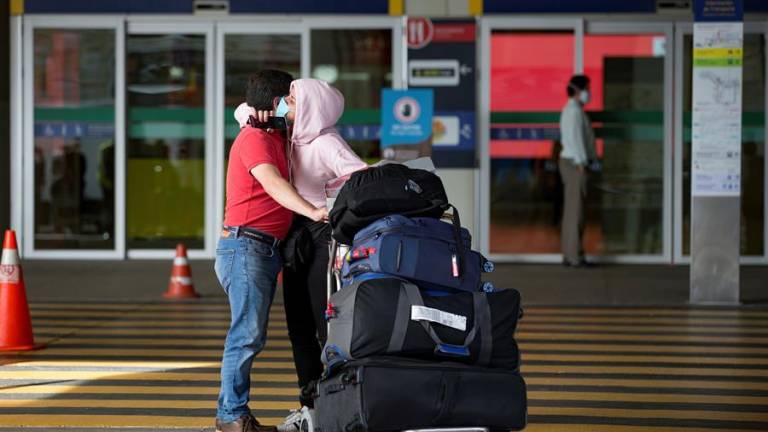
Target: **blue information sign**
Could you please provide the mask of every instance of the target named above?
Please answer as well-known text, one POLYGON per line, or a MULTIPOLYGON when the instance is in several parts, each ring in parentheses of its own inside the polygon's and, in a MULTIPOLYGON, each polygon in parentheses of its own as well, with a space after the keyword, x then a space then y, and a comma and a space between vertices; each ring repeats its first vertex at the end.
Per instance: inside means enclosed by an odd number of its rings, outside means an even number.
POLYGON ((433 89, 405 90, 382 89, 382 108, 381 147, 386 148, 394 145, 405 144, 415 144, 420 143, 428 139, 432 133, 433 103, 433 89))
POLYGON ((700 22, 735 22, 743 20, 743 0, 694 0, 694 11, 695 21, 700 22))

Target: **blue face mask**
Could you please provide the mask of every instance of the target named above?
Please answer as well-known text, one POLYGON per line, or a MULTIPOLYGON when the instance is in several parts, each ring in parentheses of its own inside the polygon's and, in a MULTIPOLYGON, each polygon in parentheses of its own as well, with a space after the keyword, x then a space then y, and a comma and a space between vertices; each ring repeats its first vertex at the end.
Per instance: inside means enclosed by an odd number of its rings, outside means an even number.
POLYGON ((280 117, 284 117, 288 114, 287 113, 291 111, 289 106, 288 105, 285 100, 285 97, 281 97, 277 107, 276 108, 275 112, 275 116, 280 117))

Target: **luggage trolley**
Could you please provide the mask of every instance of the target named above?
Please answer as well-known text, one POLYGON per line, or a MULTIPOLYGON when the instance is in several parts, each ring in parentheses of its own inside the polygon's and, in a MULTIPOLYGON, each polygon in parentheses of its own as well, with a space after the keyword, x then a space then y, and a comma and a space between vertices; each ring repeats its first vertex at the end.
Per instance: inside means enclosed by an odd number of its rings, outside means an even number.
MULTIPOLYGON (((341 268, 345 257, 351 246, 342 244, 332 238, 329 247, 329 259, 326 276, 327 292, 327 302, 331 297, 341 286, 341 268)), ((284 423, 278 426, 278 431, 283 432, 339 432, 321 430, 317 424, 315 410, 303 407, 287 417, 284 423)), ((487 427, 457 427, 455 428, 442 428, 408 429, 402 432, 491 432, 487 427)), ((349 176, 332 180, 326 184, 326 193, 328 208, 332 208, 337 193, 349 176)))

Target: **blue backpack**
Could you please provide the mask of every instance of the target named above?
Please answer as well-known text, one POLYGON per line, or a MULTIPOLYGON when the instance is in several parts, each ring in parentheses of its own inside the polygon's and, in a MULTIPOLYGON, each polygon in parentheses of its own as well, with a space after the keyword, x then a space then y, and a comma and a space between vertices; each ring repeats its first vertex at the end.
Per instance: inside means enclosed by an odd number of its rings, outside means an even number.
POLYGON ((461 228, 457 221, 453 224, 435 218, 423 217, 410 218, 400 215, 390 215, 376 221, 356 234, 350 250, 345 258, 342 268, 342 286, 346 287, 357 281, 385 276, 402 278, 412 282, 424 290, 451 292, 466 291, 471 292, 490 289, 490 284, 483 284, 480 273, 493 271, 493 264, 479 253, 470 249, 471 236, 467 229, 461 228))

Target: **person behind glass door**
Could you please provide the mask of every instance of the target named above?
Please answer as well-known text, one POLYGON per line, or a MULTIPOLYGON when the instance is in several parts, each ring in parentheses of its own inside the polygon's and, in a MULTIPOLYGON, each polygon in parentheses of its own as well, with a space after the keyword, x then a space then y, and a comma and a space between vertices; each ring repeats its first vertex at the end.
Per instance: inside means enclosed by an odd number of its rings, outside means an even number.
POLYGON ((564 187, 564 208, 561 229, 561 245, 564 265, 574 267, 581 267, 590 265, 584 258, 583 235, 585 226, 584 209, 584 204, 587 192, 587 167, 590 161, 596 159, 594 136, 590 121, 585 112, 584 107, 590 100, 590 79, 583 75, 574 75, 570 80, 566 88, 568 99, 562 111, 560 119, 560 130, 562 149, 560 153, 559 164, 560 173, 564 187))

